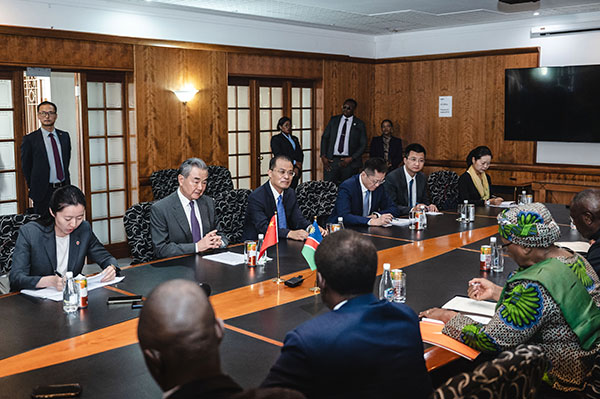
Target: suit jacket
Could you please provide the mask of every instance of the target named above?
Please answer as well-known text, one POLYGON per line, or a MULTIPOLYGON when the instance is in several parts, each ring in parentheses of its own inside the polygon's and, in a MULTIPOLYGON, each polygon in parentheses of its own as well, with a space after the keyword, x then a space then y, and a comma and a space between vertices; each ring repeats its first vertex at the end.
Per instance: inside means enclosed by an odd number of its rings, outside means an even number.
MULTIPOLYGON (((268 181, 252 192, 249 197, 245 221, 242 236, 242 240, 256 240, 259 234, 265 234, 270 220, 276 211, 276 204, 268 181)), ((283 203, 285 211, 287 224, 288 228, 278 228, 278 235, 281 239, 285 239, 290 230, 305 229, 310 223, 303 216, 298 206, 295 191, 290 188, 283 191, 283 203)))
MULTIPOLYGON (((20 228, 12 260, 12 268, 10 274, 11 289, 15 290, 26 289, 34 289, 41 277, 54 275, 57 267, 56 242, 54 225, 44 226, 36 222, 30 222, 20 228)), ((69 242, 68 271, 72 271, 74 277, 81 273, 86 256, 100 265, 103 269, 111 265, 118 266, 117 260, 108 252, 93 233, 90 224, 84 220, 70 235, 69 242)))
MULTIPOLYGON (((349 166, 355 168, 362 166, 362 155, 366 148, 367 141, 366 128, 364 122, 355 116, 349 133, 350 134, 348 148, 349 146, 349 155, 353 159, 349 166)), ((324 131, 321 140, 321 156, 325 155, 329 159, 333 159, 334 149, 340 123, 342 119, 342 115, 336 115, 331 118, 324 131)))
MULTIPOLYGON (((458 198, 458 202, 461 203, 466 199, 470 203, 472 203, 478 206, 482 206, 485 205, 485 201, 481 197, 474 184, 470 175, 466 172, 459 177, 458 186, 458 190, 459 194, 458 198)), ((490 195, 492 195, 492 187, 491 180, 490 176, 486 173, 485 175, 488 181, 488 184, 490 188, 490 195)))
MULTIPOLYGON (((160 258, 188 254, 196 253, 196 248, 188 221, 176 190, 166 197, 158 201, 152 205, 150 215, 150 228, 155 255, 160 258)), ((199 210, 201 221, 203 234, 205 235, 216 228, 215 208, 213 198, 203 195, 194 202, 199 210)), ((228 244, 228 240, 224 234, 219 233, 223 242, 224 247, 228 244)))
MULTIPOLYGON (((403 166, 387 174, 384 186, 386 192, 390 198, 398 207, 401 214, 408 214, 411 208, 408 203, 408 188, 404 168, 403 166)), ((416 190, 417 194, 416 203, 421 203, 426 205, 430 205, 430 199, 426 187, 426 180, 425 175, 421 172, 416 173, 416 190)))
POLYGON ((283 155, 287 156, 294 161, 302 163, 304 158, 304 155, 298 139, 295 135, 291 135, 291 137, 294 142, 296 146, 295 150, 289 141, 282 132, 281 134, 274 135, 271 139, 271 149, 274 156, 283 155))
POLYGON ((595 240, 594 244, 590 247, 585 257, 594 269, 599 276, 600 274, 600 230, 591 238, 595 240))
POLYGON ((426 398, 432 391, 431 382, 425 366, 423 347, 417 315, 407 305, 377 300, 373 294, 366 294, 351 299, 340 308, 316 317, 304 323, 286 335, 280 357, 271 369, 262 386, 267 387, 281 386, 300 391, 310 398, 382 398, 394 396, 413 399, 426 398))
MULTIPOLYGON (((399 167, 403 160, 402 147, 402 139, 392 136, 390 140, 388 156, 392 165, 391 168, 395 169, 399 167)), ((377 157, 384 158, 383 137, 381 136, 373 137, 370 146, 370 158, 377 157)))
MULTIPOLYGON (((343 223, 350 225, 364 225, 368 224, 369 218, 362 216, 363 212, 363 199, 361 186, 359 180, 361 174, 357 174, 343 182, 339 187, 338 194, 333 212, 329 220, 332 223, 336 222, 339 216, 343 217, 343 223)), ((371 194, 371 207, 369 214, 373 212, 384 213, 390 213, 396 217, 400 215, 399 210, 386 193, 383 186, 378 186, 371 194)))
MULTIPOLYGON (((24 136, 21 146, 21 155, 22 169, 29 188, 29 197, 35 201, 39 201, 44 198, 49 187, 49 177, 50 171, 49 160, 43 140, 41 128, 24 136)), ((70 179, 69 168, 71 149, 70 137, 68 132, 56 129, 56 132, 61 146, 62 158, 65 180, 66 184, 70 184, 70 179)))
POLYGON ((236 399, 301 399, 306 398, 301 393, 283 388, 261 388, 244 390, 234 381, 228 375, 220 375, 215 377, 199 379, 183 385, 173 393, 166 398, 171 399, 236 399))

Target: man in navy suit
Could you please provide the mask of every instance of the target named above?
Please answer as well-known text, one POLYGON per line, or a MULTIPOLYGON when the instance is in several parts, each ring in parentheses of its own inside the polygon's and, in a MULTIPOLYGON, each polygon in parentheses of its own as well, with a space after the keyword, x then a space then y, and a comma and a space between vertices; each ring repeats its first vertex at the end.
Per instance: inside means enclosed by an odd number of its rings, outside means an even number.
POLYGON ((385 118, 381 124, 382 135, 374 137, 371 141, 370 148, 370 157, 373 158, 377 157, 382 158, 387 162, 388 168, 390 171, 395 169, 402 163, 402 139, 392 136, 393 130, 393 124, 391 120, 385 118))
POLYGON ((48 214, 48 206, 53 192, 58 188, 70 184, 69 166, 71 151, 71 145, 69 133, 55 128, 55 123, 57 119, 57 108, 55 104, 48 101, 44 101, 38 105, 37 110, 41 128, 24 136, 21 148, 21 156, 22 168, 29 190, 29 197, 33 200, 34 212, 43 215, 48 214))
POLYGON ((338 185, 359 171, 362 164, 362 155, 366 148, 367 141, 366 128, 364 122, 354 116, 354 111, 358 103, 353 99, 348 99, 344 102, 341 115, 337 115, 332 117, 324 130, 321 141, 321 158, 324 169, 324 180, 333 182, 338 185))
MULTIPOLYGON (((271 159, 268 174, 270 180, 252 192, 249 197, 244 227, 242 236, 242 240, 256 240, 259 234, 265 234, 270 220, 277 210, 278 216, 278 235, 280 239, 305 240, 308 236, 306 229, 310 222, 305 219, 298 206, 295 191, 289 187, 294 176, 293 165, 291 159, 284 155, 280 155, 271 159)), ((326 232, 321 228, 322 234, 326 232)))
POLYGON ((324 238, 314 254, 317 267, 317 283, 321 290, 321 299, 331 311, 304 323, 286 335, 280 356, 263 383, 262 387, 284 387, 300 391, 310 398, 374 398, 397 397, 416 399, 428 397, 432 390, 423 355, 423 346, 417 316, 407 305, 379 300, 372 294, 377 271, 377 253, 373 242, 352 230, 341 230, 324 238))
POLYGON ((426 187, 426 178, 422 171, 425 163, 426 150, 422 145, 414 143, 406 146, 404 157, 404 166, 393 171, 387 175, 384 187, 386 192, 389 197, 398 207, 401 214, 408 214, 412 209, 424 206, 429 211, 438 212, 436 205, 431 203, 426 187))
POLYGON ((359 225, 380 226, 390 223, 393 217, 399 216, 399 211, 396 206, 387 195, 382 185, 385 181, 385 174, 387 170, 386 162, 381 158, 372 158, 366 161, 364 170, 360 173, 346 180, 340 185, 334 210, 330 218, 330 222, 335 222, 341 216, 345 224, 352 225, 359 225))

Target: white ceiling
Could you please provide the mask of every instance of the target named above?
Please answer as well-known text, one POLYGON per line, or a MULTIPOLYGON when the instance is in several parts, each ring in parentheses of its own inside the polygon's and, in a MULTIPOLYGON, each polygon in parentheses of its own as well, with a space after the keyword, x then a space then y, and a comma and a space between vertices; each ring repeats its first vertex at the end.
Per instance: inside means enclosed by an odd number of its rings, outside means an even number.
POLYGON ((529 19, 534 20, 544 17, 586 13, 600 11, 600 1, 590 0, 545 0, 517 5, 509 5, 493 0, 114 0, 114 1, 154 7, 163 7, 201 13, 217 14, 259 20, 267 20, 276 22, 372 35, 382 35, 394 33, 519 20, 529 19))

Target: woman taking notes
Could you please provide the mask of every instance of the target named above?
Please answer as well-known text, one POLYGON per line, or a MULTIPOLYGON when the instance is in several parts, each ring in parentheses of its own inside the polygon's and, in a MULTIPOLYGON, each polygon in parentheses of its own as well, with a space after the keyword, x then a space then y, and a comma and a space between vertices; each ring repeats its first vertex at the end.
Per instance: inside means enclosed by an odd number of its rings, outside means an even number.
POLYGON ((520 267, 510 276, 503 288, 483 278, 474 278, 469 282, 468 295, 475 300, 492 300, 496 302, 495 314, 487 325, 483 325, 460 313, 448 310, 435 308, 422 312, 421 316, 438 319, 445 322, 443 333, 483 352, 496 353, 514 348, 523 343, 539 346, 550 361, 551 367, 547 370, 542 390, 547 392, 542 397, 568 397, 560 393, 582 390, 590 374, 594 359, 600 352, 600 292, 598 276, 583 257, 566 249, 553 245, 560 238, 560 229, 545 206, 539 202, 511 208, 502 212, 498 217, 500 238, 506 252, 520 267))
POLYGON ((66 186, 56 190, 53 194, 49 205, 50 215, 39 221, 26 224, 20 228, 12 260, 12 268, 10 274, 10 283, 13 290, 53 287, 61 291, 63 287, 63 281, 62 276, 68 271, 72 271, 74 277, 81 273, 86 256, 97 263, 104 269, 102 281, 110 281, 114 279, 118 270, 116 259, 104 248, 92 231, 89 223, 84 220, 86 202, 83 193, 76 186, 66 186))
POLYGON ((465 200, 476 205, 499 205, 504 200, 499 197, 494 197, 491 193, 491 178, 484 172, 489 168, 492 158, 492 154, 489 148, 485 146, 479 146, 470 152, 466 159, 468 170, 461 175, 458 182, 459 198, 459 204, 465 200))

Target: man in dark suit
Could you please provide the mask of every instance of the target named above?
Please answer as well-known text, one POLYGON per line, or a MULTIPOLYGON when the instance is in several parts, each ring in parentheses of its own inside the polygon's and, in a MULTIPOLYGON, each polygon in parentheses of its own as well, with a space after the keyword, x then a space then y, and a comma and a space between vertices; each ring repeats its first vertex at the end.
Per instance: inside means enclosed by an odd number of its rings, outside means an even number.
POLYGON ((397 168, 402 163, 402 139, 392 136, 393 130, 393 124, 391 120, 385 118, 381 124, 382 135, 380 136, 373 137, 370 146, 370 157, 373 158, 377 157, 382 158, 387 162, 388 170, 391 171, 397 168))
POLYGON ((321 299, 331 311, 304 323, 286 335, 280 356, 263 383, 262 387, 285 387, 300 391, 310 398, 374 398, 399 397, 415 399, 426 398, 432 390, 423 355, 423 347, 417 315, 406 305, 377 299, 372 293, 377 271, 377 253, 373 243, 367 238, 351 230, 341 230, 324 238, 314 254, 317 267, 317 283, 321 290, 321 299))
POLYGON ((57 108, 55 104, 48 101, 44 101, 38 105, 37 110, 41 128, 24 136, 21 146, 21 156, 22 168, 29 190, 29 197, 33 200, 34 212, 43 215, 48 214, 48 206, 51 196, 55 189, 70 184, 69 166, 71 151, 71 145, 69 133, 55 128, 55 123, 57 119, 57 108))
POLYGON ((279 388, 254 389, 244 390, 232 379, 221 371, 219 347, 224 333, 224 326, 222 320, 215 318, 213 309, 204 291, 195 282, 177 279, 165 282, 156 287, 148 297, 140 314, 138 329, 139 342, 148 370, 164 392, 163 398, 174 399, 200 398, 241 399, 298 399, 305 398, 302 394, 291 390, 279 388))
POLYGON ((292 135, 291 128, 292 128, 291 121, 288 117, 285 116, 280 118, 277 126, 281 133, 272 137, 270 143, 272 152, 275 157, 279 155, 284 155, 291 159, 293 164, 293 170, 295 174, 292 180, 290 187, 294 189, 297 187, 299 179, 301 176, 304 155, 298 139, 296 136, 292 135))
POLYGON ((357 105, 356 101, 352 99, 348 99, 344 102, 341 115, 337 115, 332 117, 324 130, 321 141, 321 158, 324 169, 324 180, 333 182, 338 185, 353 175, 357 173, 362 165, 362 156, 366 148, 367 141, 366 128, 363 121, 354 116, 354 111, 357 105))
POLYGON ((371 158, 366 161, 364 170, 360 173, 346 180, 340 185, 336 202, 335 207, 329 221, 333 223, 341 216, 345 224, 352 225, 360 225, 379 226, 387 224, 391 222, 392 218, 398 216, 399 212, 395 204, 390 199, 386 193, 382 185, 385 181, 385 174, 387 170, 387 166, 385 162, 382 158, 371 158))
MULTIPOLYGON (((305 219, 298 206, 295 191, 289 188, 294 175, 292 162, 286 155, 280 155, 271 159, 268 173, 269 181, 250 193, 243 232, 242 240, 256 240, 259 234, 265 234, 270 220, 277 210, 278 216, 278 235, 280 239, 304 240, 309 236, 305 228, 311 223, 305 219)), ((321 229, 321 233, 325 234, 325 230, 321 229)))
POLYGON ((577 194, 573 199, 570 206, 570 215, 577 229, 581 235, 592 243, 585 257, 598 275, 600 272, 600 189, 586 189, 577 194))
POLYGON ((214 202, 212 198, 203 195, 206 188, 208 173, 207 165, 200 158, 190 158, 182 163, 179 169, 178 181, 179 189, 151 206, 150 226, 155 255, 160 258, 207 251, 207 250, 226 246, 228 242, 226 237, 222 234, 217 234, 214 202))
POLYGON ((384 185, 385 190, 389 197, 398 207, 401 214, 408 214, 413 208, 422 206, 426 207, 428 211, 438 212, 438 208, 430 202, 426 187, 426 178, 422 171, 425 163, 425 158, 426 152, 424 147, 419 144, 413 143, 406 147, 404 155, 404 166, 393 171, 386 176, 386 181, 384 185))

